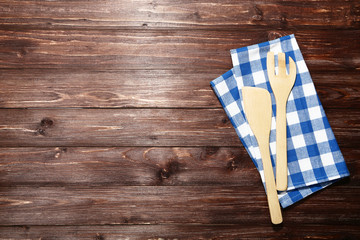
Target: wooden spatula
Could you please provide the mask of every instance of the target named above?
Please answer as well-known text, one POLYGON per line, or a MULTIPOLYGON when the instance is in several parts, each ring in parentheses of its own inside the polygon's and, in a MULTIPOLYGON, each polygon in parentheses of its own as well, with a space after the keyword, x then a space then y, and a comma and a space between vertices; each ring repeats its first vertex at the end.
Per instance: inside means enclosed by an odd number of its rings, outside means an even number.
POLYGON ((244 109, 247 120, 257 140, 260 149, 263 166, 267 196, 271 220, 273 224, 280 224, 282 221, 282 216, 279 202, 277 194, 273 168, 271 163, 269 145, 269 140, 271 125, 272 109, 270 93, 265 89, 253 87, 243 87, 242 92, 244 105, 244 109))
POLYGON ((289 75, 286 74, 286 62, 284 53, 278 53, 278 73, 276 76, 275 73, 274 52, 267 52, 267 70, 270 84, 274 94, 276 102, 276 180, 277 190, 281 191, 285 191, 287 188, 287 147, 286 124, 286 108, 288 97, 294 85, 296 76, 296 67, 295 63, 291 57, 289 57, 289 75))

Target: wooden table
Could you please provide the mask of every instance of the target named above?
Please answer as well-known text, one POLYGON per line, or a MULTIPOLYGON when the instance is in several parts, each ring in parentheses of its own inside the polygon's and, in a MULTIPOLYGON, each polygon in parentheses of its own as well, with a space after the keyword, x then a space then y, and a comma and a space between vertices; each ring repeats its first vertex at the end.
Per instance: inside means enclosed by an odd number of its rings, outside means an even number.
POLYGON ((360 233, 360 83, 359 79, 360 59, 360 2, 356 0, 290 1, 210 0, 188 1, 159 0, 53 1, 24 1, 0 0, 0 239, 160 239, 233 239, 256 238, 291 239, 360 239, 360 233), (349 168, 351 176, 313 195, 283 211, 284 223, 279 226, 271 226, 264 190, 259 175, 210 87, 209 82, 231 68, 230 49, 266 41, 292 33, 296 36, 333 129, 349 168))

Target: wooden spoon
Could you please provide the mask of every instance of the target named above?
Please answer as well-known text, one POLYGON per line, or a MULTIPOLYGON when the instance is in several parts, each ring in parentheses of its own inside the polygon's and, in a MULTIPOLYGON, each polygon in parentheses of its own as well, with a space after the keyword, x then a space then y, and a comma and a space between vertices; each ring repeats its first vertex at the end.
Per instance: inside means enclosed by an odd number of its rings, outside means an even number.
POLYGON ((284 53, 278 53, 278 75, 275 75, 274 52, 267 52, 267 70, 270 84, 274 94, 276 102, 276 180, 277 190, 281 191, 285 191, 287 188, 287 147, 286 124, 286 108, 288 97, 294 85, 296 77, 296 67, 295 63, 291 57, 289 57, 289 75, 286 74, 286 62, 284 53))
POLYGON ((242 92, 244 105, 244 109, 247 120, 257 140, 260 149, 264 172, 267 197, 271 220, 273 224, 280 224, 283 220, 277 193, 273 169, 270 157, 269 142, 270 131, 271 127, 272 109, 270 93, 265 89, 253 87, 243 87, 242 92))

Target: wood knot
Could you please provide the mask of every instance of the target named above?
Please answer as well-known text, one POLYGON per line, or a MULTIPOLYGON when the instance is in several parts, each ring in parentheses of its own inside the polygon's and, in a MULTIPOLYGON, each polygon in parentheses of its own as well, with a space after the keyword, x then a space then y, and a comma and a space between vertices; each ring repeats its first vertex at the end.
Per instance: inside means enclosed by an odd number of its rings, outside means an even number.
POLYGON ((197 12, 193 12, 195 13, 193 14, 196 19, 201 19, 201 14, 200 16, 199 12, 195 11, 197 12))
POLYGON ((170 173, 169 170, 164 168, 163 170, 162 168, 159 172, 160 178, 162 179, 166 179, 170 177, 170 173))
POLYGON ((254 5, 254 9, 256 14, 252 16, 252 19, 256 21, 260 21, 263 20, 263 13, 262 11, 258 6, 254 5))
POLYGON ((67 148, 62 148, 56 147, 55 150, 55 158, 59 158, 60 157, 62 153, 66 153, 67 152, 67 148))
POLYGON ((234 171, 238 169, 240 164, 240 160, 239 159, 235 157, 235 158, 229 161, 228 160, 227 167, 226 165, 227 170, 232 171, 234 171))
POLYGON ((19 58, 22 58, 28 53, 26 49, 25 48, 21 48, 17 54, 18 59, 19 58))
POLYGON ((176 161, 169 161, 166 166, 158 171, 158 178, 161 182, 163 179, 167 179, 169 178, 174 174, 180 171, 180 163, 176 161))
POLYGON ((287 19, 285 15, 282 15, 280 19, 280 23, 283 24, 287 24, 288 23, 287 19))
POLYGON ((44 136, 46 135, 46 133, 44 129, 39 128, 37 129, 36 130, 36 134, 38 134, 44 136))
POLYGON ((42 119, 40 123, 40 126, 45 127, 49 127, 53 126, 54 122, 52 119, 46 117, 42 119))
POLYGON ((214 155, 215 154, 219 151, 219 147, 205 147, 203 151, 201 153, 201 160, 208 160, 210 156, 214 155))
POLYGON ((224 118, 220 121, 224 124, 226 124, 228 121, 228 119, 226 118, 224 118))
POLYGON ((205 147, 205 151, 206 155, 212 155, 216 154, 219 150, 219 147, 205 147))
POLYGON ((97 233, 95 237, 95 240, 105 240, 105 237, 101 234, 97 233))
POLYGON ((279 32, 274 31, 270 31, 268 34, 268 40, 273 40, 281 37, 287 35, 279 32))
POLYGON ((54 126, 54 121, 51 119, 47 117, 46 117, 41 120, 39 125, 37 129, 36 130, 36 134, 39 135, 37 134, 44 136, 46 135, 46 129, 50 128, 54 126))

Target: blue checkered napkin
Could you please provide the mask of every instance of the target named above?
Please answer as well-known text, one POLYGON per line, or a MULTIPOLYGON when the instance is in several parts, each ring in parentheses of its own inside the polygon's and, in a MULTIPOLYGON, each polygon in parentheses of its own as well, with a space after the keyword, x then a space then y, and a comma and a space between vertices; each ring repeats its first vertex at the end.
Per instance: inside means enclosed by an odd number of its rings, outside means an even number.
POLYGON ((299 48, 294 35, 290 35, 266 42, 242 48, 231 50, 231 55, 234 67, 224 74, 211 82, 213 88, 243 144, 260 173, 264 186, 265 184, 260 151, 257 142, 245 117, 241 92, 242 86, 254 86, 267 89, 271 93, 273 113, 270 137, 270 146, 271 158, 275 174, 276 144, 276 128, 275 118, 276 110, 275 99, 268 79, 266 65, 267 51, 275 52, 275 63, 277 63, 277 52, 284 52, 288 61, 288 55, 296 62, 297 70, 295 84, 290 94, 287 105, 287 123, 288 187, 287 191, 278 192, 279 200, 282 207, 286 207, 325 187, 338 180, 349 175, 345 162, 317 94, 309 72, 299 48))

